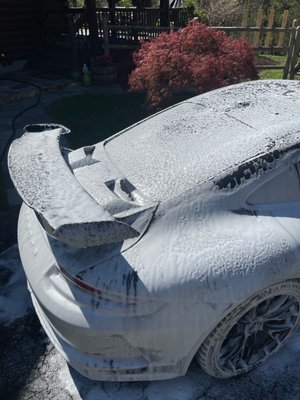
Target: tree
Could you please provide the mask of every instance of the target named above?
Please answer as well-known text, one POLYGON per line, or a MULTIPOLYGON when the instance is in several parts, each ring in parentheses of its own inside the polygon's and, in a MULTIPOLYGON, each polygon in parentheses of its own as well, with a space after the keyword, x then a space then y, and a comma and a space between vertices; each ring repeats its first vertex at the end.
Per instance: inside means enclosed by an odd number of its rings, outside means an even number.
POLYGON ((179 31, 168 33, 162 33, 154 40, 142 43, 140 50, 134 54, 135 69, 129 77, 129 86, 132 91, 146 90, 148 106, 156 108, 169 101, 176 90, 186 88, 193 88, 200 93, 220 87, 245 80, 258 78, 254 65, 252 48, 249 42, 242 39, 232 39, 223 32, 214 30, 201 23, 192 23, 179 31))
POLYGON ((198 6, 197 8, 204 12, 206 19, 208 25, 213 26, 230 26, 240 22, 241 17, 243 9, 243 6, 240 0, 198 0, 198 6))

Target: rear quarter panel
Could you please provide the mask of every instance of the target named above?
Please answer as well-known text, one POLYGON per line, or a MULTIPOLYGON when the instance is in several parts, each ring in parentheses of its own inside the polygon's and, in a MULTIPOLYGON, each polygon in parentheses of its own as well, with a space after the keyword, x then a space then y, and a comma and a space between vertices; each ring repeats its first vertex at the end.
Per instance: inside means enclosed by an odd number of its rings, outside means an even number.
POLYGON ((138 273, 139 280, 150 295, 168 304, 163 323, 167 322, 169 327, 178 325, 178 319, 185 330, 190 342, 198 345, 225 315, 252 295, 274 283, 293 278, 300 278, 299 259, 299 243, 292 239, 289 233, 273 215, 259 215, 241 210, 241 193, 224 192, 214 189, 204 194, 188 192, 176 199, 161 204, 154 221, 144 238, 135 246, 123 254, 127 261, 138 273))

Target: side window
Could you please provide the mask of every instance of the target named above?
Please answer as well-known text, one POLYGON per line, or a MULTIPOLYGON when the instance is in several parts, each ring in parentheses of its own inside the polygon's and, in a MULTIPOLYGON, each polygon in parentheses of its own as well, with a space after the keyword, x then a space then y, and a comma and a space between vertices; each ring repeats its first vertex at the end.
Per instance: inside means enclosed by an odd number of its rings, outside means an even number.
POLYGON ((285 203, 287 202, 300 201, 300 163, 296 163, 264 183, 252 192, 247 199, 247 203, 251 205, 260 204, 285 203))

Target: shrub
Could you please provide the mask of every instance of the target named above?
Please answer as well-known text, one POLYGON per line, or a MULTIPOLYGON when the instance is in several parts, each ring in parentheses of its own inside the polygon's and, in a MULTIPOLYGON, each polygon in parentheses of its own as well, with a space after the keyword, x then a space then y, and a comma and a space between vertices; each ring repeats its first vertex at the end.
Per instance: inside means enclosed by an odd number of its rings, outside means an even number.
POLYGON ((250 79, 258 79, 253 60, 253 53, 250 43, 242 39, 232 39, 223 32, 214 30, 201 23, 192 23, 186 27, 175 32, 168 33, 161 33, 159 37, 147 42, 142 42, 141 47, 134 55, 134 62, 136 67, 129 77, 129 87, 131 91, 147 91, 147 103, 149 107, 157 108, 170 100, 175 90, 187 88, 193 88, 199 94, 220 87, 250 79))
POLYGON ((118 2, 118 6, 128 8, 133 7, 132 1, 130 0, 119 0, 118 2))

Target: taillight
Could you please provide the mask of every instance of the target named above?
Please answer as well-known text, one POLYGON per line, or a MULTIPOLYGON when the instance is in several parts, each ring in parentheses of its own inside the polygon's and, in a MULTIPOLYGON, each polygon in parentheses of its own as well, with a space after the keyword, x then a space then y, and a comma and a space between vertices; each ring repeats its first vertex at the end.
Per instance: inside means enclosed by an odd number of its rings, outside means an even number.
POLYGON ((82 280, 82 278, 75 276, 63 267, 61 266, 59 266, 60 270, 65 277, 80 288, 100 298, 100 300, 103 296, 102 291, 98 289, 95 288, 82 280))
POLYGON ((111 293, 102 291, 96 288, 84 281, 79 277, 72 274, 65 268, 60 265, 58 266, 60 271, 65 278, 82 290, 83 297, 78 295, 77 293, 76 300, 84 306, 92 306, 92 307, 100 310, 104 310, 116 313, 136 315, 144 315, 151 314, 159 309, 164 305, 160 302, 153 299, 141 299, 137 297, 132 298, 129 296, 123 296, 120 294, 111 293), (87 299, 85 295, 89 295, 87 299))
POLYGON ((136 298, 124 297, 120 295, 114 293, 110 293, 104 292, 92 286, 88 283, 84 281, 79 277, 72 274, 66 269, 59 264, 59 268, 62 274, 70 281, 78 287, 93 296, 97 302, 104 300, 107 306, 108 301, 109 302, 116 306, 126 305, 126 307, 131 306, 136 306, 137 300, 136 298))

